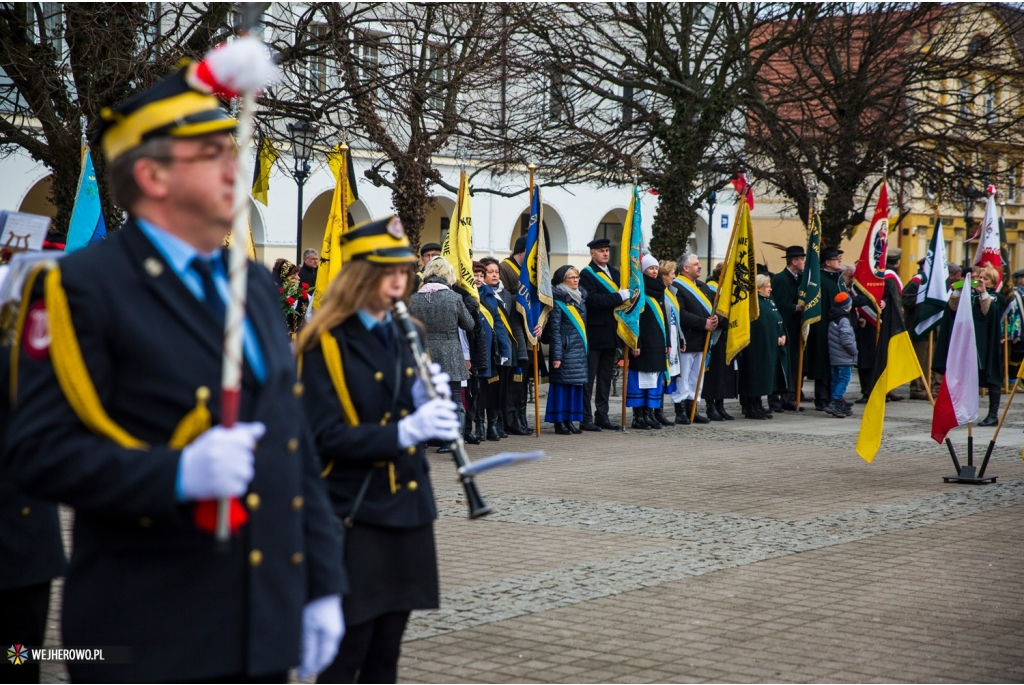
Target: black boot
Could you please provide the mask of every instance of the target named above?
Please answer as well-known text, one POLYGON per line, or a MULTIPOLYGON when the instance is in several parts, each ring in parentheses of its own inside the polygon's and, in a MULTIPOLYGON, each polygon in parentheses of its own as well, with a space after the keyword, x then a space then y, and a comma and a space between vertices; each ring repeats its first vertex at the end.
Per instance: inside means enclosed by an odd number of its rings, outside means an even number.
POLYGON ((669 426, 673 425, 673 422, 665 417, 661 408, 661 407, 653 410, 653 416, 661 425, 665 426, 669 426))
POLYGON ((644 419, 650 428, 659 430, 662 429, 662 426, 658 420, 654 416, 653 409, 644 406, 643 411, 643 415, 644 419))
POLYGON ((991 386, 988 387, 989 403, 989 412, 985 419, 976 425, 983 427, 998 425, 998 415, 1001 398, 1001 394, 998 388, 994 388, 991 386))
POLYGON ((687 402, 689 403, 687 407, 688 413, 693 408, 693 404, 697 403, 696 411, 693 414, 693 423, 698 424, 705 424, 710 423, 710 419, 703 415, 699 411, 699 402, 696 400, 688 400, 687 402))
POLYGON ((485 439, 484 430, 485 413, 484 410, 478 410, 475 413, 476 420, 475 421, 475 432, 476 444, 482 443, 485 439))
POLYGON ((583 431, 575 424, 571 421, 564 422, 572 434, 581 434, 583 431))
POLYGON ((763 414, 765 419, 772 419, 773 415, 769 409, 765 408, 760 397, 758 397, 754 406, 759 413, 763 414))
POLYGON ((567 422, 560 422, 555 422, 555 430, 556 434, 565 435, 569 435, 573 432, 566 426, 567 422))
POLYGON ((718 411, 716 401, 712 400, 706 400, 706 408, 707 418, 712 421, 720 422, 725 420, 718 411))
POLYGON ((632 429, 643 430, 649 430, 650 428, 643 416, 643 408, 638 407, 633 410, 634 411, 632 425, 632 429))
POLYGON ((497 414, 492 410, 486 410, 487 422, 487 426, 486 439, 489 441, 499 441, 501 438, 497 426, 497 414))
POLYGON ((726 421, 731 421, 735 418, 727 413, 724 407, 724 400, 718 399, 720 400, 715 400, 715 405, 718 412, 721 417, 726 421))
POLYGON ((522 431, 521 435, 529 435, 533 432, 529 425, 527 415, 527 407, 521 407, 517 409, 516 416, 520 430, 522 431))
POLYGON ((677 425, 689 425, 690 422, 684 408, 685 403, 674 403, 675 419, 674 423, 677 425))
POLYGON ((499 409, 496 413, 496 426, 500 439, 508 438, 509 436, 508 432, 505 430, 505 426, 504 415, 499 409))

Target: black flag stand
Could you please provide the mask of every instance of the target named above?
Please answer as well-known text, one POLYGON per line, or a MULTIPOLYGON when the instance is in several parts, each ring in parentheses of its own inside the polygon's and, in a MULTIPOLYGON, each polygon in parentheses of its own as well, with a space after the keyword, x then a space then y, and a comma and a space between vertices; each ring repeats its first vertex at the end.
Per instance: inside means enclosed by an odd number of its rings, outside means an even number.
POLYGON ((972 424, 968 422, 967 455, 967 465, 961 465, 957 457, 954 447, 948 436, 945 441, 956 469, 957 474, 943 477, 944 483, 952 483, 973 484, 977 485, 995 483, 997 476, 984 476, 984 471, 994 444, 995 437, 998 433, 998 428, 990 443, 980 472, 976 472, 976 468, 973 461, 973 445, 972 424))

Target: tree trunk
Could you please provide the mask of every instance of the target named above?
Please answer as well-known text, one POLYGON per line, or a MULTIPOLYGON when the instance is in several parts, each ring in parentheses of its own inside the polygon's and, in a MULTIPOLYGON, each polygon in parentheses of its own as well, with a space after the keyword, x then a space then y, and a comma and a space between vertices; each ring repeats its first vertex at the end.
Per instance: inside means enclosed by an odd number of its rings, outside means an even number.
POLYGON ((674 260, 687 249, 689 238, 694 232, 698 216, 690 204, 690 193, 695 184, 691 174, 682 170, 684 166, 675 164, 668 168, 658 187, 658 208, 654 219, 653 236, 649 247, 652 253, 660 259, 674 260))

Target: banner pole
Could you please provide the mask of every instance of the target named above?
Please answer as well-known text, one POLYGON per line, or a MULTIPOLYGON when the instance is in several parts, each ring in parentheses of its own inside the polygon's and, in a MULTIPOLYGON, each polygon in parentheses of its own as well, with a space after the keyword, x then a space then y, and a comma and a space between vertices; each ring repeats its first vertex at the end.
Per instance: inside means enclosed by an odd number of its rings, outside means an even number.
POLYGON ((1004 375, 1003 392, 1009 392, 1009 353, 1008 330, 1008 322, 1004 317, 1003 324, 1003 347, 1004 375))
POLYGON ((929 331, 928 350, 928 354, 927 361, 928 359, 927 378, 927 387, 930 392, 932 381, 933 346, 934 336, 934 331, 929 331))
POLYGON ((996 429, 991 439, 987 448, 986 453, 978 473, 978 478, 983 478, 986 469, 998 436, 1011 404, 1020 384, 1020 378, 1018 377, 1013 385, 996 429))
POLYGON ((538 349, 540 342, 539 339, 533 347, 533 370, 534 384, 535 406, 535 435, 539 438, 541 428, 539 398, 539 372, 538 349))
POLYGON ((801 326, 799 349, 798 368, 797 378, 795 379, 796 393, 796 399, 795 404, 798 412, 800 411, 802 395, 803 375, 803 368, 805 348, 805 341, 803 335, 803 331, 801 326))
POLYGON ((629 347, 625 345, 623 359, 623 369, 620 388, 622 397, 621 420, 621 430, 625 431, 627 419, 627 395, 628 375, 630 351, 629 347))

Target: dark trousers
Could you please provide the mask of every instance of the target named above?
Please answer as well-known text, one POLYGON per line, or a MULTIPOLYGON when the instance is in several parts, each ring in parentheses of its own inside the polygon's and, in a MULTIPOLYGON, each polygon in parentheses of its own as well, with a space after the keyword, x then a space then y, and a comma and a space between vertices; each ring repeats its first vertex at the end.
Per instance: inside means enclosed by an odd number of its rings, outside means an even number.
POLYGON ((385 614, 355 626, 347 626, 335 660, 317 679, 317 683, 397 683, 397 666, 400 655, 401 641, 410 612, 394 612, 385 614))
MULTIPOLYGON (((17 643, 28 647, 39 647, 43 646, 51 582, 42 583, 18 588, 0 590, 0 643, 5 649, 17 643)), ((15 667, 5 663, 0 674, 4 682, 21 683, 38 683, 40 674, 39 663, 31 660, 15 667)))
POLYGON ((858 377, 860 382, 862 394, 867 397, 870 397, 874 383, 874 368, 858 368, 858 377))
POLYGON ((595 418, 608 420, 609 404, 612 376, 615 360, 615 348, 611 349, 590 349, 588 353, 588 378, 585 388, 584 417, 584 423, 594 422, 595 418), (591 408, 591 398, 594 398, 594 412, 591 408))
POLYGON ((817 378, 814 382, 814 401, 816 406, 826 406, 831 400, 831 384, 830 379, 819 380, 817 378))
POLYGON ((518 413, 527 406, 527 374, 532 372, 532 364, 524 360, 519 367, 512 367, 506 386, 506 400, 504 408, 504 424, 506 428, 516 426, 518 413))

